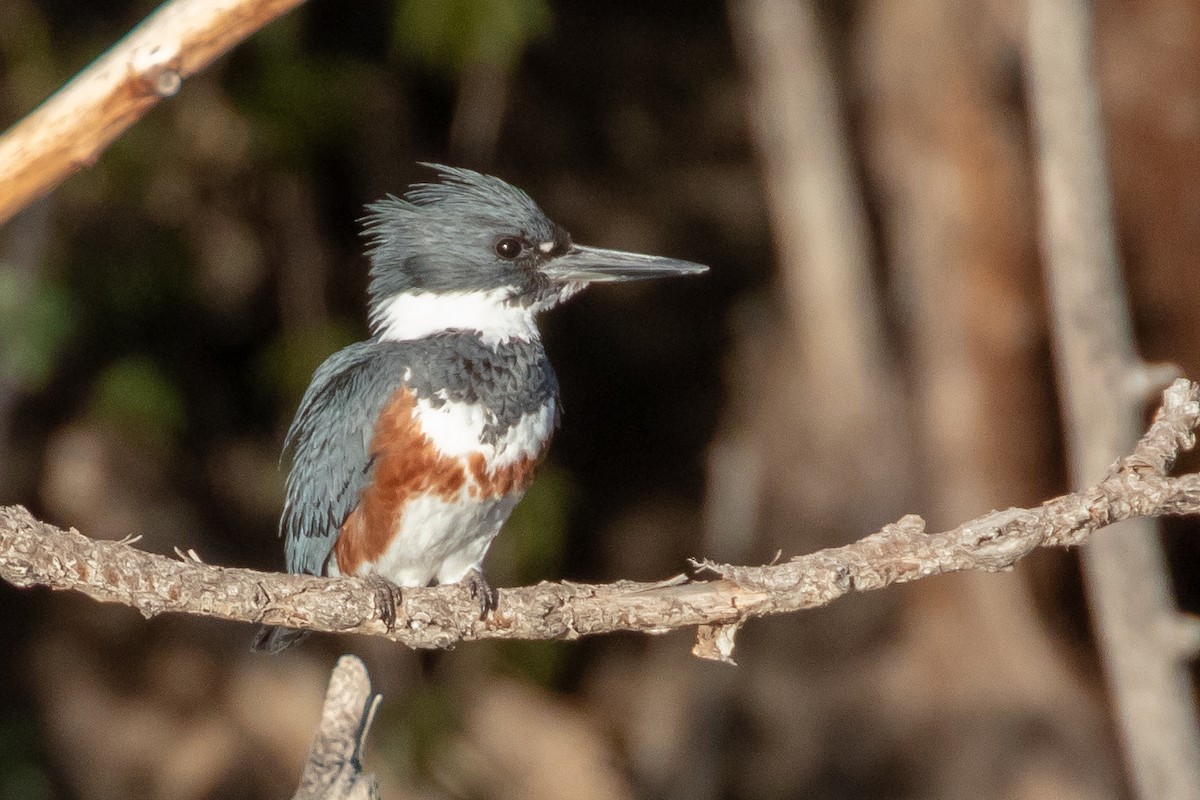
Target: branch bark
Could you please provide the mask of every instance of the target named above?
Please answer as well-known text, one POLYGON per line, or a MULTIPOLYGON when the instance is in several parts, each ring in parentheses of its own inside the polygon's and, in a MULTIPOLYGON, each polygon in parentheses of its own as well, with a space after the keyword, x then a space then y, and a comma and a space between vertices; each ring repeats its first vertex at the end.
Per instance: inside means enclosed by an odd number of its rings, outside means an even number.
POLYGON ((29 203, 52 190, 71 173, 94 162, 107 146, 158 102, 177 93, 183 81, 279 16, 304 0, 174 0, 160 7, 113 47, 36 109, 0 137, 0 225, 29 203))
POLYGON ((618 631, 660 632, 702 625, 696 654, 728 660, 735 630, 747 619, 823 606, 849 592, 873 590, 934 575, 967 570, 1003 571, 1037 547, 1078 545, 1100 528, 1126 519, 1200 513, 1200 473, 1168 478, 1166 473, 1179 453, 1194 446, 1194 431, 1200 419, 1200 385, 1180 378, 1164 394, 1164 402, 1153 425, 1127 458, 1119 460, 1099 483, 1032 508, 996 511, 942 533, 927 534, 921 517, 910 515, 853 544, 823 550, 776 565, 752 567, 696 562, 696 567, 717 577, 712 580, 690 580, 683 575, 656 583, 619 582, 605 585, 550 583, 501 591, 498 611, 480 621, 477 600, 461 585, 403 590, 395 608, 395 626, 385 625, 380 593, 362 579, 288 575, 206 565, 190 554, 180 561, 138 550, 125 542, 99 541, 38 521, 21 506, 0 508, 0 577, 19 587, 41 586, 78 591, 100 601, 129 605, 147 616, 176 612, 330 632, 379 635, 415 648, 445 648, 463 641, 487 639, 566 639, 618 631))
MULTIPOLYGON (((1086 485, 1136 439, 1147 394, 1163 370, 1147 367, 1137 355, 1112 221, 1112 205, 1106 177, 1098 94, 1090 69, 1091 19, 1086 0, 1029 0, 1027 24, 1027 48, 1030 106, 1037 149, 1042 204, 1042 234, 1056 358, 1075 486, 1086 485)), ((1158 532, 1150 520, 1141 520, 1097 541, 1083 553, 1085 583, 1136 797, 1181 800, 1200 795, 1200 739, 1189 669, 1200 634, 1196 622, 1176 612, 1158 532)))

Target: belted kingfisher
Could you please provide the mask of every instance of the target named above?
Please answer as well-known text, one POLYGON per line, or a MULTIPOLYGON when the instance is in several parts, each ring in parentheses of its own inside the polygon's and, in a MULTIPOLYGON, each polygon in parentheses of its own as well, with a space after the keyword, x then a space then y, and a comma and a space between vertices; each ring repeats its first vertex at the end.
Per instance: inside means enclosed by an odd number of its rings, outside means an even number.
MULTIPOLYGON (((559 421, 558 385, 535 324, 535 315, 559 304, 592 283, 702 273, 706 266, 683 261, 578 245, 522 191, 497 178, 464 169, 431 164, 441 181, 411 186, 402 199, 392 196, 369 206, 364 229, 369 242, 369 339, 333 353, 315 372, 285 439, 294 454, 280 527, 285 539, 288 572, 382 578, 385 586, 414 587, 468 581, 481 603, 481 618, 495 607, 496 595, 483 578, 481 564, 492 541, 525 491, 559 421)), ((254 643, 257 649, 281 650, 300 640, 301 631, 265 627, 254 643)))

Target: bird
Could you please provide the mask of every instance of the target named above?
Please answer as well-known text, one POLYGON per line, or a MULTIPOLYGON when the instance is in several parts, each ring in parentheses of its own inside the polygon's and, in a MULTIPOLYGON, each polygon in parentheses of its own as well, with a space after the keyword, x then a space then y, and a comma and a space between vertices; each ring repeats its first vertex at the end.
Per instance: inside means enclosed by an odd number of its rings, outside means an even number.
MULTIPOLYGON (((496 608, 497 594, 484 579, 482 563, 490 545, 525 492, 560 422, 559 389, 536 324, 538 314, 559 305, 591 284, 699 274, 708 267, 688 261, 578 245, 525 192, 496 177, 457 167, 428 163, 438 180, 414 184, 400 197, 390 195, 367 207, 363 231, 367 241, 369 338, 335 352, 316 369, 284 441, 293 456, 280 523, 288 573, 366 577, 385 589, 465 583, 479 600, 481 619, 496 608)), ((300 641, 303 631, 276 626, 259 632, 254 649, 280 651, 300 641)))

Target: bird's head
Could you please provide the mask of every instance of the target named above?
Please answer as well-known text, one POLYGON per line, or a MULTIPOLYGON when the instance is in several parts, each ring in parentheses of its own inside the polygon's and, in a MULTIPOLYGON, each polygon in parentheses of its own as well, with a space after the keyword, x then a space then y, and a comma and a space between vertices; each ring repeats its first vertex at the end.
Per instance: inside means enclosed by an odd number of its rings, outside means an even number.
POLYGON ((402 199, 392 196, 369 206, 365 234, 369 238, 371 327, 375 335, 391 339, 411 339, 450 329, 473 329, 495 339, 534 336, 532 314, 556 305, 591 283, 696 274, 708 268, 686 261, 575 245, 564 228, 550 220, 524 192, 494 177, 459 168, 428 164, 439 173, 440 182, 412 185, 402 199))

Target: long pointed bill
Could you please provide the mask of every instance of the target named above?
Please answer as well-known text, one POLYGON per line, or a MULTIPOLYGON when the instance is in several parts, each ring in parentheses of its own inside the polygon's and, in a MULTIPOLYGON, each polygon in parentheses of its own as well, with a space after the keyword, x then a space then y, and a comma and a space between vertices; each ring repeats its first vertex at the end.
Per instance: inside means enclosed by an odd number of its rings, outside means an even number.
POLYGON ((574 245, 567 252, 553 259, 543 267, 543 271, 552 278, 568 281, 595 282, 615 282, 674 276, 699 274, 708 270, 707 266, 681 260, 606 249, 574 245))

